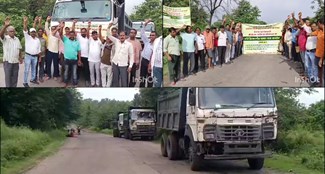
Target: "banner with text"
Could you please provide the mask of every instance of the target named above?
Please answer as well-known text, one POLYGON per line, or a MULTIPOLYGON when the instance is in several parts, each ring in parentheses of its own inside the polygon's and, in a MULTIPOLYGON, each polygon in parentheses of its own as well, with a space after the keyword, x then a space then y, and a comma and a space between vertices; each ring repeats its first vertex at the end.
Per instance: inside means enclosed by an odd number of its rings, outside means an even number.
POLYGON ((283 25, 282 23, 277 23, 275 24, 260 25, 246 24, 242 24, 242 31, 244 39, 243 48, 243 54, 277 54, 278 47, 279 41, 282 35, 282 31, 283 25))
POLYGON ((174 27, 175 28, 181 28, 184 24, 187 25, 191 25, 191 12, 190 7, 173 7, 163 6, 163 27, 166 28, 174 27))

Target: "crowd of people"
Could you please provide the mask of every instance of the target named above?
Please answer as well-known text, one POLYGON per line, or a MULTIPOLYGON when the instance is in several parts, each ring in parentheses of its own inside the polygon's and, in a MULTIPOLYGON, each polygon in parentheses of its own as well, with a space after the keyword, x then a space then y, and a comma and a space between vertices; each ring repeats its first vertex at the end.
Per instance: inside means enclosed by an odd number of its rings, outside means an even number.
POLYGON ((66 88, 71 81, 73 87, 77 87, 82 75, 85 80, 85 86, 98 87, 134 87, 136 82, 140 82, 140 87, 146 87, 161 87, 162 83, 162 37, 157 37, 157 32, 151 31, 149 39, 145 33, 145 27, 151 20, 145 20, 143 29, 141 31, 141 38, 143 42, 143 49, 140 40, 136 39, 137 30, 131 29, 129 35, 124 31, 118 32, 118 29, 110 22, 107 32, 107 37, 102 37, 102 26, 98 25, 98 31, 94 30, 90 33, 91 27, 91 21, 88 22, 88 28, 81 28, 79 32, 75 30, 76 20, 74 20, 71 28, 65 26, 65 22, 60 22, 59 25, 48 27, 52 17, 48 16, 43 29, 41 17, 36 17, 34 21, 33 27, 28 30, 28 18, 24 16, 23 23, 23 30, 25 41, 25 54, 23 57, 22 47, 20 39, 16 37, 16 31, 9 17, 5 19, 4 26, 0 32, 0 40, 3 44, 3 57, 6 87, 17 87, 19 70, 19 64, 25 64, 23 87, 29 87, 29 82, 37 85, 53 78, 56 81, 61 80, 66 88), (140 77, 136 77, 136 71, 140 69, 140 77), (29 72, 31 72, 31 78, 28 82, 29 72), (52 70, 52 62, 54 70, 52 70))
POLYGON ((298 14, 298 19, 295 18, 295 14, 293 13, 289 15, 285 23, 283 31, 280 45, 280 49, 283 55, 290 61, 294 61, 302 64, 303 70, 303 76, 313 87, 318 86, 322 86, 324 78, 324 71, 323 67, 324 63, 324 19, 319 20, 317 23, 313 23, 307 18, 302 18, 302 14, 300 11, 298 14), (294 21, 291 24, 290 21, 294 21))
POLYGON ((175 85, 177 81, 184 79, 190 75, 194 75, 198 72, 213 68, 216 66, 222 67, 223 65, 232 63, 235 58, 239 57, 242 53, 243 40, 242 27, 241 23, 235 24, 232 20, 230 24, 226 24, 227 20, 225 18, 219 28, 207 26, 204 32, 201 32, 201 28, 197 27, 194 33, 192 26, 184 25, 181 29, 170 28, 169 30, 170 34, 164 38, 164 53, 168 60, 169 77, 170 79, 171 85, 175 85), (183 59, 183 65, 182 72, 183 76, 181 76, 181 56, 183 59), (181 31, 185 29, 185 33, 181 31), (180 39, 182 40, 180 44, 180 39))

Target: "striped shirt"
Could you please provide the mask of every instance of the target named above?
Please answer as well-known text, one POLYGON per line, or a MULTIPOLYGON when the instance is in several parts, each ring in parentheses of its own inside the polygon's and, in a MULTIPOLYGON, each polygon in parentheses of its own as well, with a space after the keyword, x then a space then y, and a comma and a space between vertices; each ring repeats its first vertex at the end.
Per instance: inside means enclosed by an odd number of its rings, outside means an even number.
POLYGON ((3 40, 0 36, 0 41, 2 42, 3 46, 3 61, 7 61, 9 63, 19 63, 19 55, 20 51, 22 48, 20 41, 17 37, 12 38, 8 35, 5 35, 3 40))

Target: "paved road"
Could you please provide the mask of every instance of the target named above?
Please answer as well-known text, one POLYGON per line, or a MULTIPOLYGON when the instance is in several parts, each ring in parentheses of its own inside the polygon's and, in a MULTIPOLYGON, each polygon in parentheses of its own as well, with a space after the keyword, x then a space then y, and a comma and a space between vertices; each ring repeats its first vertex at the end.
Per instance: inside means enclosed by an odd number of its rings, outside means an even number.
MULTIPOLYGON (((30 83, 29 84, 30 87, 64 87, 65 84, 59 81, 62 79, 58 79, 56 82, 54 79, 49 79, 51 80, 45 81, 43 82, 38 85, 30 83)), ((18 83, 17 87, 23 87, 24 69, 24 64, 20 64, 19 67, 18 83)), ((5 87, 5 79, 3 65, 1 62, 0 67, 0 87, 5 87)), ((82 78, 79 82, 78 87, 86 87, 83 79, 82 78)), ((138 70, 136 74, 138 78, 140 75, 140 70, 138 70)), ((28 78, 30 81, 31 77, 31 73, 29 73, 29 76, 28 78)), ((139 87, 139 83, 137 81, 136 87, 139 87)), ((52 69, 53 71, 53 68, 52 69)))
POLYGON ((147 141, 132 141, 119 138, 114 138, 103 134, 89 133, 84 133, 83 131, 82 135, 76 138, 69 138, 63 147, 54 155, 45 159, 32 169, 25 174, 110 174, 108 173, 117 174, 180 174, 203 173, 228 174, 275 174, 275 172, 270 170, 254 171, 249 170, 246 162, 230 161, 216 162, 207 164, 202 172, 192 172, 186 161, 171 161, 160 155, 160 145, 147 141))
MULTIPOLYGON (((308 83, 300 81, 300 77, 298 72, 301 71, 300 64, 287 61, 285 61, 283 57, 279 55, 242 55, 234 61, 234 63, 227 65, 225 65, 221 68, 218 66, 213 69, 210 69, 205 72, 200 72, 195 75, 187 77, 184 81, 179 81, 174 87, 186 87, 190 86, 201 87, 307 87, 310 85, 308 83)), ((171 83, 167 83, 168 85, 171 83)))

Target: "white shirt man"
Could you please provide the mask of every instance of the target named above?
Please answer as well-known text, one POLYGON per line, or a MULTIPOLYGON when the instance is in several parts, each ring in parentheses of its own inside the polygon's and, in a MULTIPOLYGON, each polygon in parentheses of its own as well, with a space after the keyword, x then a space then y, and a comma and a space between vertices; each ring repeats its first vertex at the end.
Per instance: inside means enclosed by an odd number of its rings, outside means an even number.
POLYGON ((25 39, 25 62, 24 81, 24 87, 29 87, 28 83, 28 79, 29 69, 31 66, 31 80, 30 82, 37 84, 38 84, 37 80, 36 79, 36 66, 38 62, 37 60, 38 60, 39 55, 41 52, 41 44, 40 40, 36 37, 36 31, 34 28, 30 28, 30 33, 34 33, 34 38, 30 35, 29 35, 27 31, 23 31, 25 39))
POLYGON ((153 72, 153 87, 160 87, 162 86, 163 68, 163 64, 162 51, 163 47, 162 36, 161 36, 156 39, 155 39, 153 48, 153 52, 150 64, 151 64, 151 68, 153 72))
POLYGON ((100 39, 95 40, 92 38, 90 38, 89 41, 89 49, 88 60, 89 64, 90 78, 91 86, 95 86, 95 82, 97 87, 100 86, 100 73, 101 55, 101 50, 102 44, 100 39), (96 75, 96 81, 95 78, 95 73, 96 75))
POLYGON ((204 50, 205 48, 205 39, 204 35, 200 34, 201 35, 196 34, 196 36, 195 40, 197 44, 197 47, 198 51, 204 50))
POLYGON ((130 72, 132 68, 134 61, 134 51, 133 47, 131 43, 125 40, 126 35, 125 32, 120 32, 120 39, 118 39, 111 35, 110 28, 107 33, 107 37, 114 43, 115 47, 115 52, 113 57, 112 60, 113 66, 112 64, 113 74, 112 87, 120 87, 120 83, 119 83, 121 80, 121 87, 128 87, 128 72, 130 72))
POLYGON ((17 87, 18 77, 19 67, 19 63, 22 63, 22 60, 20 56, 22 47, 20 41, 15 35, 15 28, 11 26, 9 26, 10 24, 10 20, 6 18, 6 23, 2 29, 0 31, 0 40, 3 45, 3 64, 5 76, 5 83, 6 87, 17 87), (6 29, 9 34, 8 35, 4 35, 6 29))
POLYGON ((227 46, 227 34, 228 33, 224 32, 219 31, 218 34, 218 46, 227 46))

